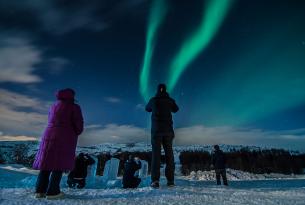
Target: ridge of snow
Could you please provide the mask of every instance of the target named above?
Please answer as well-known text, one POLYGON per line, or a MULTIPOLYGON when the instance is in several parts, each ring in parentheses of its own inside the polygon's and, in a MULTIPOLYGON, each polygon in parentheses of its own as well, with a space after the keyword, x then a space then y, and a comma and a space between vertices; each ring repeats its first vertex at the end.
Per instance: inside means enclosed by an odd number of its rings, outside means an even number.
MULTIPOLYGON (((151 152, 151 145, 141 142, 137 143, 121 144, 106 143, 89 146, 77 146, 76 153, 83 152, 96 156, 101 153, 108 153, 113 154, 121 152, 151 152)), ((35 155, 39 147, 39 141, 0 141, 0 152, 8 163, 14 163, 11 158, 14 152, 14 148, 19 145, 26 145, 27 149, 25 155, 29 157, 35 155)), ((213 149, 213 145, 187 145, 183 146, 173 146, 174 153, 177 158, 181 152, 186 151, 202 151, 211 152, 213 149)), ((251 151, 260 151, 269 150, 273 148, 252 146, 234 145, 229 145, 221 144, 220 147, 224 152, 229 152, 238 151, 244 149, 251 151)), ((290 152, 293 155, 302 154, 302 152, 295 151, 291 150, 285 150, 290 152)))

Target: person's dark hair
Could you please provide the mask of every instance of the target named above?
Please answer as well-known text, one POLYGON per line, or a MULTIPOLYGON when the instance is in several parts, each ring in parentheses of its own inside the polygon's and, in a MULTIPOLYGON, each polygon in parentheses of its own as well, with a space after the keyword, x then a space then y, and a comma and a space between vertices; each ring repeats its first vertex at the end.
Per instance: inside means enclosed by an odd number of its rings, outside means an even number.
POLYGON ((166 85, 164 84, 159 84, 157 88, 157 93, 166 93, 166 85))
POLYGON ((214 149, 216 150, 220 150, 220 149, 219 145, 214 145, 214 149))

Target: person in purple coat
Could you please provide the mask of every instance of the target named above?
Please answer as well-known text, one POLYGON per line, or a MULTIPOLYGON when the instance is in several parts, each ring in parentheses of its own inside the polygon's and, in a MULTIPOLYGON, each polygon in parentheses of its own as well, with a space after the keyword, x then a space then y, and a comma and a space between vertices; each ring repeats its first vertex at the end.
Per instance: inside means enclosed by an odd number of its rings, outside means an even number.
POLYGON ((83 119, 81 109, 79 105, 75 104, 75 99, 74 101, 75 94, 74 90, 67 88, 68 89, 59 90, 56 94, 57 101, 51 106, 48 117, 48 124, 42 137, 39 149, 36 156, 33 166, 34 169, 41 170, 37 178, 35 195, 37 199, 45 197, 50 199, 63 197, 63 193, 60 192, 60 182, 64 171, 71 171, 74 167, 75 153, 78 136, 83 132, 83 119))

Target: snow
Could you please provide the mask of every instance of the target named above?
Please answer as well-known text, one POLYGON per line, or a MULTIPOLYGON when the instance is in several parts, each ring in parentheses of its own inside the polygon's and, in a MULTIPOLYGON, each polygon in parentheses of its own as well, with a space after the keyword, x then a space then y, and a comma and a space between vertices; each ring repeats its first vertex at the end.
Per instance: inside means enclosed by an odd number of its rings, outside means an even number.
POLYGON ((111 158, 113 159, 107 161, 105 165, 104 174, 106 177, 107 175, 107 180, 116 180, 118 173, 119 166, 120 160, 115 158, 111 158))
POLYGON ((141 161, 141 168, 138 172, 139 174, 137 175, 141 178, 146 178, 148 175, 148 165, 147 161, 143 160, 139 160, 141 161))
MULTIPOLYGON (((227 176, 228 180, 232 181, 249 180, 255 180, 282 179, 305 179, 305 175, 288 175, 276 173, 264 174, 255 174, 238 170, 231 169, 227 169, 227 176)), ((191 180, 198 180, 202 181, 207 180, 215 180, 215 172, 213 171, 198 171, 196 172, 192 171, 189 176, 187 176, 183 177, 183 178, 191 180)))
POLYGON ((28 168, 23 166, 24 165, 16 164, 3 164, 5 165, 0 165, 0 168, 6 170, 14 171, 17 172, 30 174, 35 175, 37 175, 39 171, 28 168))
MULTIPOLYGON (((121 188, 121 177, 113 177, 109 181, 106 176, 101 177, 96 175, 96 171, 97 163, 93 165, 88 173, 86 188, 81 190, 68 188, 66 184, 67 176, 65 173, 61 182, 62 191, 65 193, 65 198, 58 200, 34 199, 34 189, 38 172, 20 165, 13 164, 8 164, 0 165, 0 204, 12 205, 15 204, 23 204, 27 205, 34 204, 62 204, 67 205, 92 204, 139 204, 143 205, 150 204, 204 204, 219 205, 224 204, 229 205, 250 204, 268 205, 279 204, 305 204, 305 175, 287 175, 271 173, 272 174, 255 174, 244 172, 237 170, 228 169, 227 174, 229 181, 229 187, 219 186, 215 186, 215 175, 213 171, 201 171, 193 172, 188 176, 181 176, 179 167, 181 167, 179 156, 181 151, 212 151, 211 146, 193 145, 195 146, 174 146, 174 152, 176 167, 176 185, 173 189, 165 187, 166 181, 163 172, 161 181, 161 188, 156 190, 149 187, 150 180, 149 176, 145 177, 144 168, 142 174, 143 178, 139 188, 125 190, 121 188)), ((125 151, 132 152, 144 152, 151 151, 151 146, 143 143, 127 144, 108 144, 110 143, 87 147, 78 147, 76 151, 90 153, 97 162, 97 155, 102 152, 112 154, 125 151)), ((14 163, 12 156, 15 146, 23 142, 0 142, 1 151, 8 163, 14 163)), ((221 145, 222 149, 227 152, 243 149, 256 150, 261 150, 264 148, 226 145, 221 145)), ((24 154, 28 156, 34 155, 38 148, 38 142, 29 142, 24 154)), ((161 169, 164 173, 164 165, 161 169)), ((291 151, 291 153, 299 154, 291 151)), ((113 170, 117 170, 116 166, 113 170)))
POLYGON ((118 188, 110 189, 88 189, 78 190, 65 188, 61 190, 65 193, 65 198, 59 200, 33 199, 33 188, 12 188, 0 189, 0 203, 8 205, 19 204, 53 204, 76 205, 87 204, 85 205, 102 204, 108 205, 115 204, 119 205, 132 204, 139 204, 143 205, 150 204, 175 204, 179 205, 194 204, 200 204, 222 205, 220 204, 233 205, 245 204, 249 205, 260 204, 266 205, 281 204, 293 205, 294 204, 304 205, 305 197, 305 188, 293 184, 304 184, 304 180, 299 182, 287 183, 288 187, 283 188, 274 186, 272 183, 263 184, 263 188, 258 188, 261 181, 257 182, 255 181, 250 184, 244 183, 232 183, 230 187, 218 187, 210 183, 204 182, 200 182, 178 181, 177 186, 173 188, 162 187, 158 191, 148 187, 130 190, 126 190, 118 188))
MULTIPOLYGON (((273 180, 275 179, 264 180, 263 175, 260 180, 249 180, 255 178, 247 176, 247 180, 234 179, 229 181, 229 187, 217 186, 212 176, 209 178, 207 173, 199 172, 196 173, 197 178, 185 177, 180 176, 176 178, 176 185, 173 189, 165 187, 166 181, 163 177, 161 183, 161 188, 157 190, 148 187, 149 178, 145 178, 139 189, 122 189, 120 179, 114 180, 112 186, 106 187, 101 177, 97 178, 94 184, 92 180, 94 176, 88 177, 88 186, 81 190, 68 188, 65 184, 66 176, 64 176, 61 184, 62 190, 65 194, 65 198, 58 200, 34 199, 34 190, 37 172, 23 167, 19 165, 2 165, 0 168, 0 204, 10 205, 19 204, 23 204, 27 205, 34 204, 48 204, 79 205, 84 204, 88 205, 99 204, 116 204, 120 205, 131 204, 139 204, 143 205, 150 204, 175 204, 179 205, 194 204, 201 204, 222 205, 220 204, 233 205, 245 204, 249 205, 260 204, 266 205, 281 204, 293 205, 291 204, 305 204, 305 179, 273 180)), ((248 176, 245 173, 238 172, 235 170, 228 170, 228 177, 233 173, 237 176, 239 175, 248 176)))

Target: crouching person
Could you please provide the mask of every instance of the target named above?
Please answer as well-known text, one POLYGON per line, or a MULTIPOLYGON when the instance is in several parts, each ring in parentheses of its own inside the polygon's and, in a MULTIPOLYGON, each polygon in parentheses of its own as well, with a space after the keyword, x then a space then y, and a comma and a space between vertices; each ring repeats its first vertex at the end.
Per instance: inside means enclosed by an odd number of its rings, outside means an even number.
POLYGON ((141 179, 137 177, 139 176, 135 176, 136 170, 137 172, 140 168, 141 170, 141 161, 139 160, 136 161, 134 157, 131 155, 130 154, 128 161, 125 163, 124 168, 123 181, 122 179, 123 188, 137 188, 139 185, 141 181, 141 179))
POLYGON ((95 160, 87 154, 81 153, 77 156, 77 157, 75 161, 75 165, 73 170, 69 173, 67 181, 67 183, 70 188, 74 188, 75 186, 80 189, 85 187, 86 183, 87 171, 88 166, 89 166, 95 163, 95 160))
POLYGON ((218 145, 215 145, 214 147, 214 151, 212 155, 212 167, 214 167, 216 175, 217 185, 221 185, 220 177, 222 177, 223 183, 223 184, 227 186, 228 184, 226 174, 226 159, 224 154, 222 150, 221 151, 218 145))

